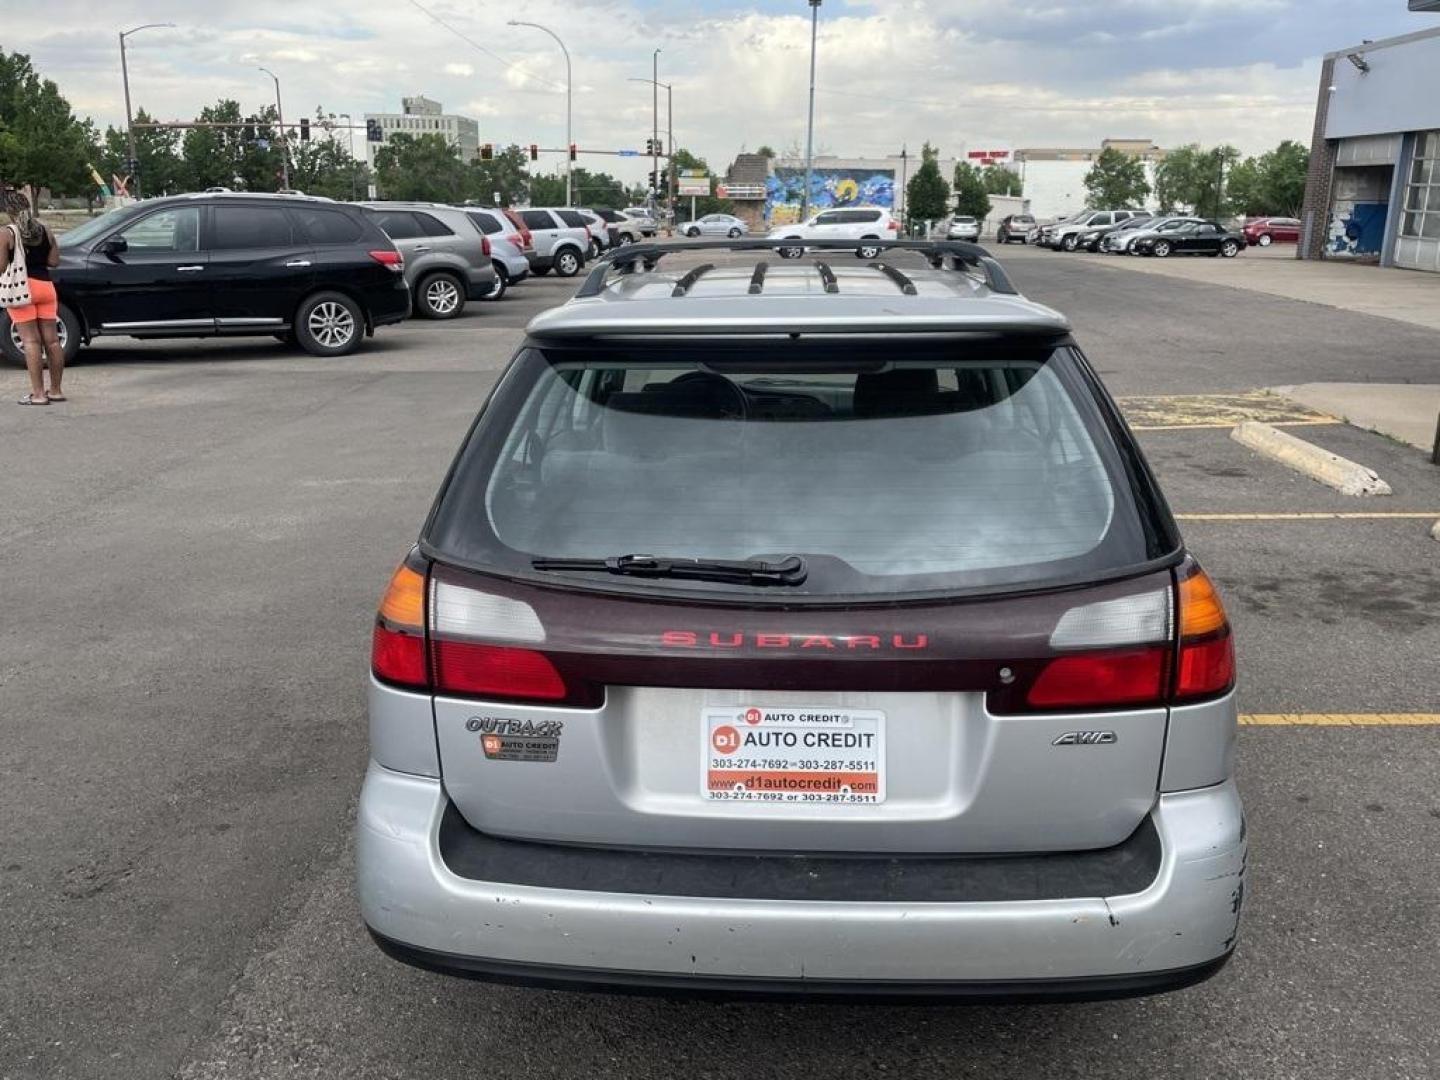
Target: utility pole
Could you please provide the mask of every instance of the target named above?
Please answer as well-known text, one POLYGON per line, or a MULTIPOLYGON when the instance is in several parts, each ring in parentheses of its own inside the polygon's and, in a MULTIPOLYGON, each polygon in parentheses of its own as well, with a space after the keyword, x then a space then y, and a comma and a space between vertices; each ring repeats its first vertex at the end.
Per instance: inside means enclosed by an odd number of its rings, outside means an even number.
POLYGON ((668 157, 670 164, 667 170, 670 208, 673 212, 674 208, 676 185, 676 174, 674 158, 676 148, 673 129, 673 84, 659 83, 652 79, 632 78, 628 81, 650 84, 655 87, 664 87, 667 91, 667 137, 669 141, 668 157))
POLYGON ((567 79, 566 86, 567 93, 566 114, 566 197, 565 201, 567 206, 573 205, 573 158, 569 152, 569 147, 573 145, 572 124, 573 92, 573 81, 570 54, 560 37, 547 27, 531 22, 508 20, 508 26, 526 26, 540 30, 552 37, 559 46, 565 58, 567 79))
POLYGON ((661 49, 655 48, 652 59, 652 201, 658 200, 659 179, 658 168, 659 146, 658 129, 658 59, 661 49))
POLYGON ((814 122, 816 55, 818 24, 818 11, 823 0, 809 0, 812 11, 812 42, 810 66, 809 100, 807 134, 805 180, 802 194, 801 221, 808 219, 813 166, 813 144, 814 122))
POLYGON ((177 24, 167 23, 145 24, 119 33, 119 40, 127 126, 128 166, 131 171, 135 197, 139 198, 141 194, 141 181, 134 132, 128 76, 128 67, 126 49, 126 37, 146 29, 166 27, 171 29, 177 24))
POLYGON ((339 116, 347 122, 347 144, 348 166, 350 174, 351 198, 352 202, 357 200, 357 186, 356 165, 353 153, 353 117, 347 113, 343 113, 339 116))
POLYGON ((275 87, 280 144, 282 157, 282 188, 290 189, 290 182, 288 166, 288 147, 283 116, 283 108, 281 98, 280 82, 277 75, 264 66, 257 68, 270 76, 274 81, 275 87))
POLYGON ((902 177, 900 194, 902 207, 901 218, 901 227, 906 229, 906 216, 908 212, 908 192, 907 188, 908 178, 908 148, 902 144, 901 158, 902 164, 902 177))

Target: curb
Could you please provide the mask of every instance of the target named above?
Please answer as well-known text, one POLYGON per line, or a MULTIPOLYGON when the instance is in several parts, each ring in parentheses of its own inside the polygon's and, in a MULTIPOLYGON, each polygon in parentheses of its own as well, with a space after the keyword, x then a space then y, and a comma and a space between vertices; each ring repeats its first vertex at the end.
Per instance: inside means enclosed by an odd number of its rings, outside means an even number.
POLYGON ((1231 431, 1232 439, 1312 479, 1350 496, 1392 495, 1392 488, 1372 470, 1262 422, 1245 420, 1231 431))

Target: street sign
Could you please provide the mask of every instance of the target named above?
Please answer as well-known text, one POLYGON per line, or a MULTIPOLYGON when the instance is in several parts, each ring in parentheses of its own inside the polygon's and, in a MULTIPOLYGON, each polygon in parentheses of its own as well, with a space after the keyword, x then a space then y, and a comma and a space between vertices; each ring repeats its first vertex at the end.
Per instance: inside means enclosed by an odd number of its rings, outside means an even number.
POLYGON ((708 175, 682 174, 677 177, 678 183, 677 194, 681 196, 708 196, 710 192, 710 179, 708 175))
POLYGON ((634 157, 639 156, 639 151, 632 149, 623 149, 618 151, 618 156, 627 157, 634 157))

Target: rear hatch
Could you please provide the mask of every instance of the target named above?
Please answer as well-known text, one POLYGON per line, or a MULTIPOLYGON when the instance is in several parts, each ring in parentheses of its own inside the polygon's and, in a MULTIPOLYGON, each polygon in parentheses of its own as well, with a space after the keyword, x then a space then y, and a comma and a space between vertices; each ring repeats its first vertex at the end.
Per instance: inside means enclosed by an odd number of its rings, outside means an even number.
POLYGON ((910 341, 591 342, 527 347, 505 377, 462 451, 422 537, 429 680, 445 788, 468 823, 492 834, 576 843, 697 849, 876 852, 1010 852, 1098 848, 1124 840, 1154 804, 1174 680, 1178 539, 1142 461, 1083 361, 1066 342, 988 340, 910 341))

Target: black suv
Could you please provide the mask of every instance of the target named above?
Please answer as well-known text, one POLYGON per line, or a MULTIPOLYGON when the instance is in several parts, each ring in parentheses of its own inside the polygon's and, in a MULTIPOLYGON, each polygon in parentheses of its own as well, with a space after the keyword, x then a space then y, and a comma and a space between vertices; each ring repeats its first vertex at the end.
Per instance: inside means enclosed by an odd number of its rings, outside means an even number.
MULTIPOLYGON (((54 275, 60 302, 59 333, 68 358, 93 337, 119 335, 143 338, 274 335, 320 357, 351 353, 374 327, 405 320, 411 303, 403 274, 403 259, 391 240, 357 208, 319 198, 254 194, 206 193, 147 200, 98 217, 61 236, 61 262, 54 275)), ((14 329, 6 318, 0 326, 0 349, 11 362, 24 363, 14 329)))

